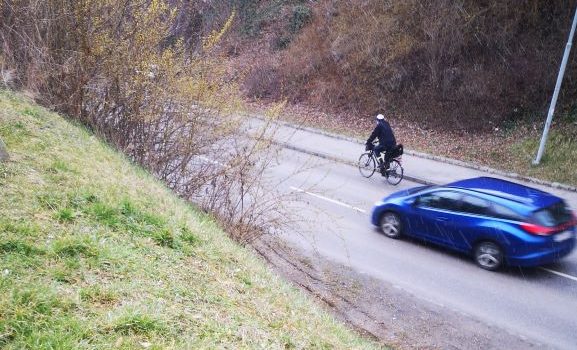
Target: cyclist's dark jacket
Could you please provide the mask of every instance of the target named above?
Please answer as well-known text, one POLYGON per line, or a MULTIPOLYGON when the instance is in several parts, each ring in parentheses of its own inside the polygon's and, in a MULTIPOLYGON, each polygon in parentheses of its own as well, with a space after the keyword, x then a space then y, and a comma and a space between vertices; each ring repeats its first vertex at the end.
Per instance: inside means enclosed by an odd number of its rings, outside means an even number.
POLYGON ((392 130, 388 122, 384 120, 379 120, 375 128, 368 139, 366 144, 370 145, 377 137, 379 141, 379 145, 383 146, 387 149, 390 149, 396 146, 396 140, 392 130))

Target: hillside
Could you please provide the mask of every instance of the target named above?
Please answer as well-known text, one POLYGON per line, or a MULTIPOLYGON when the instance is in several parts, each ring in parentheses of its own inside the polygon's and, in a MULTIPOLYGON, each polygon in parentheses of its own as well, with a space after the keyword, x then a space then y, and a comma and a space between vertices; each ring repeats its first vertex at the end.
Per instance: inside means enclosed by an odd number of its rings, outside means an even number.
POLYGON ((300 292, 269 271, 263 262, 228 238, 210 218, 175 196, 159 182, 87 131, 13 93, 0 90, 0 136, 7 145, 12 160, 0 164, 0 345, 2 349, 159 348, 267 348, 372 348, 377 346, 347 329, 300 292))

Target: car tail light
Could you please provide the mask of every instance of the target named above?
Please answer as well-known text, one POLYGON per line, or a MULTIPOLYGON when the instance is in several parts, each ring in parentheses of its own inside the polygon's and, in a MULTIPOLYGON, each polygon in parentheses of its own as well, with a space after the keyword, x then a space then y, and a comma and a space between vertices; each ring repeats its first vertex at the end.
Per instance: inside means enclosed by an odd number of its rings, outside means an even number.
POLYGON ((529 223, 521 223, 520 225, 522 229, 529 233, 542 236, 547 236, 551 235, 557 231, 556 228, 551 228, 533 224, 529 223))
POLYGON ((526 222, 524 223, 520 223, 520 227, 527 232, 533 234, 543 236, 549 236, 554 234, 565 230, 570 229, 577 225, 577 212, 570 211, 571 219, 561 224, 554 227, 548 227, 536 224, 526 222))

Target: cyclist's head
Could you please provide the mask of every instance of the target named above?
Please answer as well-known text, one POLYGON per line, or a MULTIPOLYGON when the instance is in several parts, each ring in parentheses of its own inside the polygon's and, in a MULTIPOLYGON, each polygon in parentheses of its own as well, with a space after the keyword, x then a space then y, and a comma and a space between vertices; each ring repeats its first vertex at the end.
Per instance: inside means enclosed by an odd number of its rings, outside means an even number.
POLYGON ((378 114, 376 117, 377 122, 380 121, 384 120, 384 115, 382 114, 378 114))

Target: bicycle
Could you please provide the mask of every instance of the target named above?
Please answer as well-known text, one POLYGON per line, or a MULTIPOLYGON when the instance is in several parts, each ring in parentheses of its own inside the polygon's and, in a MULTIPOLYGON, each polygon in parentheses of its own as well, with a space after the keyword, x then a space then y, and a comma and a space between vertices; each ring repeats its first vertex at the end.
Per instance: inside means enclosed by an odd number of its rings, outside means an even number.
MULTIPOLYGON (((359 158, 358 165, 360 174, 368 179, 374 174, 377 169, 377 164, 380 164, 384 162, 385 152, 382 151, 378 159, 375 157, 374 150, 372 149, 364 153, 359 158)), ((400 151, 397 151, 394 158, 390 160, 389 168, 385 170, 383 174, 386 178, 388 183, 392 185, 398 185, 403 178, 404 170, 401 164, 402 146, 400 146, 400 151)), ((399 146, 393 151, 399 150, 399 146)))

